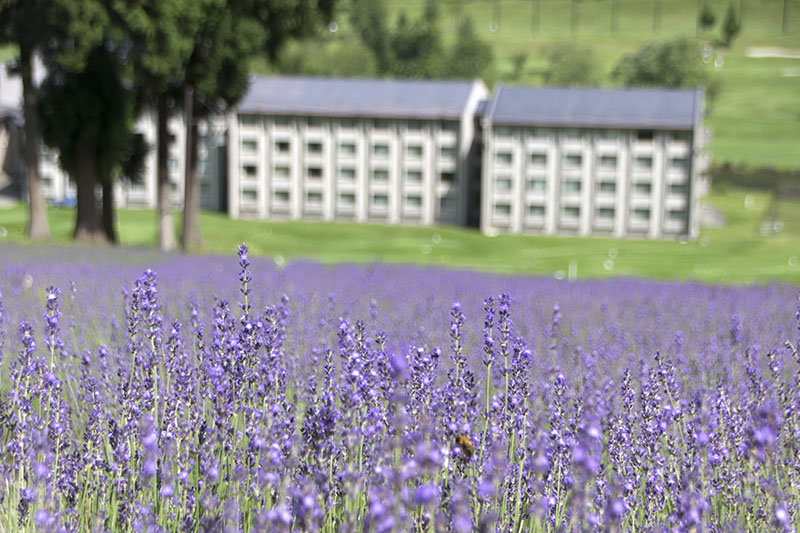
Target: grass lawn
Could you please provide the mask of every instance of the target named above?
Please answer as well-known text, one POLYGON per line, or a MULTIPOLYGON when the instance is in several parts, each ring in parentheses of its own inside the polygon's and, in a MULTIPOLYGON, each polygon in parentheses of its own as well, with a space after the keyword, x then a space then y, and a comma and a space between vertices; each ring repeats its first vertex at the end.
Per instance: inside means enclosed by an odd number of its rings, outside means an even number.
MULTIPOLYGON (((360 262, 383 262, 424 264, 528 275, 568 275, 572 261, 580 278, 600 278, 623 275, 661 279, 693 279, 711 282, 742 283, 762 283, 774 280, 800 281, 800 201, 781 200, 774 209, 784 226, 781 232, 767 236, 761 234, 762 224, 769 211, 771 192, 731 187, 716 189, 707 201, 727 215, 727 225, 721 228, 704 230, 699 241, 687 242, 506 235, 487 237, 474 230, 457 227, 416 227, 338 223, 231 220, 222 214, 203 213, 202 221, 205 244, 203 253, 233 254, 237 244, 246 240, 254 254, 271 256, 279 263, 308 258, 325 263, 360 262)), ((122 245, 152 247, 156 241, 156 215, 153 211, 123 210, 118 213, 122 245)), ((25 206, 20 205, 0 212, 0 242, 27 242, 24 236, 25 206)), ((54 244, 69 245, 74 216, 74 210, 52 208, 49 213, 54 244)))
MULTIPOLYGON (((492 46, 495 57, 495 75, 489 82, 540 84, 547 65, 546 53, 549 48, 571 40, 591 49, 604 76, 603 84, 611 85, 610 72, 623 54, 634 51, 646 41, 696 35, 697 0, 576 0, 576 30, 572 31, 573 2, 569 0, 439 0, 440 25, 446 41, 452 41, 459 18, 463 13, 470 16, 478 33, 492 46), (526 58, 521 74, 515 74, 512 57, 523 53, 526 58), (611 33, 611 14, 614 1, 618 6, 617 32, 611 33), (654 6, 661 15, 654 18, 654 6), (493 21, 497 23, 496 31, 491 31, 493 21)), ((713 134, 709 150, 715 165, 728 163, 758 168, 800 169, 800 59, 747 57, 748 48, 770 46, 800 51, 800 0, 786 0, 786 25, 782 26, 784 0, 733 0, 735 7, 743 9, 741 33, 730 50, 718 49, 724 56, 724 64, 718 71, 709 63, 709 72, 722 83, 720 93, 707 124, 713 134)), ((350 38, 349 2, 343 1, 336 18, 339 31, 326 37, 327 45, 334 47, 350 38)), ((715 27, 702 40, 710 43, 718 39, 729 0, 704 0, 716 16, 715 27)), ((385 0, 393 17, 403 11, 411 15, 421 14, 427 0, 385 0)))

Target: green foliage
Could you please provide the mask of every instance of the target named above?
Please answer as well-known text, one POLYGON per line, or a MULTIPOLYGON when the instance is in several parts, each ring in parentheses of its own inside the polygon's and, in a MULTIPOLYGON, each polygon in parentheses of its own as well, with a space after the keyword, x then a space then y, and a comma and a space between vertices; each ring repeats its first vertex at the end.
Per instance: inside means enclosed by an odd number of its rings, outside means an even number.
MULTIPOLYGON (((436 227, 299 221, 295 222, 267 220, 233 220, 222 214, 206 212, 201 215, 205 247, 203 251, 224 254, 247 238, 253 256, 283 257, 286 261, 309 259, 326 263, 383 262, 424 264, 526 275, 551 275, 558 270, 567 270, 570 258, 577 260, 579 277, 635 276, 662 279, 697 279, 710 282, 761 283, 778 278, 800 284, 800 266, 793 266, 789 258, 798 256, 797 242, 800 238, 800 201, 781 197, 779 210, 784 224, 782 233, 765 237, 760 234, 760 227, 771 201, 771 192, 730 186, 713 190, 707 201, 726 216, 726 227, 702 229, 700 240, 683 244, 675 241, 518 235, 484 236, 472 229, 450 226, 436 227), (611 248, 618 252, 612 271, 604 268, 611 248)), ((155 238, 156 224, 152 210, 119 210, 120 242, 128 246, 150 246, 155 238)), ((28 242, 24 236, 25 211, 23 205, 9 209, 0 209, 0 225, 9 232, 0 242, 28 242)), ((54 243, 69 244, 75 211, 54 208, 49 211, 54 243)))
POLYGON ((707 113, 711 108, 719 90, 719 84, 709 77, 704 64, 699 56, 697 43, 685 37, 671 40, 646 42, 637 52, 625 54, 613 70, 612 77, 625 86, 665 87, 674 88, 682 87, 687 88, 705 87, 706 93, 707 113))
POLYGON ((726 46, 730 46, 735 38, 739 33, 741 29, 741 25, 740 18, 732 1, 728 6, 722 26, 722 41, 726 46))
POLYGON ((441 42, 435 18, 431 19, 424 15, 416 20, 409 20, 405 13, 401 13, 394 28, 392 29, 389 41, 392 53, 391 74, 403 78, 427 78, 434 77, 438 74, 440 67, 438 63, 441 52, 441 42))
POLYGON ((517 52, 511 55, 512 71, 511 78, 514 80, 518 80, 522 76, 525 71, 526 64, 528 60, 528 54, 525 52, 517 52))
POLYGON ((590 48, 567 42, 562 44, 554 45, 547 52, 548 66, 543 76, 545 84, 559 86, 594 86, 598 84, 599 74, 596 67, 597 62, 590 48))
POLYGON ((459 24, 455 42, 448 52, 439 74, 444 77, 466 79, 481 77, 486 77, 493 64, 493 55, 492 48, 476 34, 470 17, 464 17, 459 24))
POLYGON ((103 180, 111 179, 112 175, 119 168, 130 148, 133 121, 134 95, 130 87, 122 77, 119 57, 105 46, 98 46, 87 55, 83 69, 77 73, 67 70, 55 63, 49 65, 49 74, 42 84, 40 105, 42 136, 47 144, 58 149, 61 166, 71 172, 75 172, 77 148, 82 145, 93 146, 96 154, 98 175, 103 180))
POLYGON ((706 32, 712 27, 716 21, 716 16, 713 11, 708 4, 704 1, 699 13, 698 18, 699 24, 702 30, 706 32))
POLYGON ((372 51, 358 38, 349 36, 342 39, 329 40, 321 37, 314 39, 297 40, 287 44, 275 65, 277 71, 285 74, 322 76, 335 77, 339 76, 352 77, 370 77, 378 75, 378 71, 376 59, 372 51))
POLYGON ((390 73, 392 54, 389 41, 389 28, 387 11, 383 0, 351 0, 351 21, 357 34, 374 55, 379 76, 390 73))

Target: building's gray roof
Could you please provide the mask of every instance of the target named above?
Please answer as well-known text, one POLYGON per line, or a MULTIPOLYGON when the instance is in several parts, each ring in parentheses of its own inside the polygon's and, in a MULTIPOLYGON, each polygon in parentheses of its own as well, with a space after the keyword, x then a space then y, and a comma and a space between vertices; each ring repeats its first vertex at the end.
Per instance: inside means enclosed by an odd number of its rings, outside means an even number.
POLYGON ((251 80, 249 91, 237 108, 239 113, 277 114, 282 115, 436 119, 456 119, 463 113, 470 94, 476 81, 389 80, 333 78, 289 77, 256 77, 251 80))
POLYGON ((571 127, 598 127, 670 129, 692 129, 701 116, 703 95, 703 90, 667 89, 554 88, 513 87, 497 85, 487 116, 492 123, 512 125, 541 125, 571 127))

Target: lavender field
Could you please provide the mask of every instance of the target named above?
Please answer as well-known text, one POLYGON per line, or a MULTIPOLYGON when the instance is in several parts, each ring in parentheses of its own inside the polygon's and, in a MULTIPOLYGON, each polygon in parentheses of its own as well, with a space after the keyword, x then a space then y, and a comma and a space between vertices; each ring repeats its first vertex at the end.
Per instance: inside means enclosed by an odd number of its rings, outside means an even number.
POLYGON ((52 249, 0 246, 0 502, 0 531, 628 531, 793 531, 800 527, 800 304, 797 287, 782 285, 735 287, 622 280, 572 282, 387 265, 329 267, 298 262, 281 269, 265 258, 249 258, 245 247, 227 257, 164 256, 127 250, 58 249, 57 261, 52 249))

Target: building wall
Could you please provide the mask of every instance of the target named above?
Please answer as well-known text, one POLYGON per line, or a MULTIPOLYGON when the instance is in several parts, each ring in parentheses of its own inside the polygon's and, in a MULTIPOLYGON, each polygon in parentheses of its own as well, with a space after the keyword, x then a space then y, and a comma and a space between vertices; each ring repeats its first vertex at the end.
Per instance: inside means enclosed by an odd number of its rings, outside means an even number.
MULTIPOLYGON (((218 148, 225 146, 225 117, 212 117, 207 120, 200 120, 198 124, 198 171, 201 189, 201 209, 218 211, 224 208, 221 199, 221 186, 223 169, 220 159, 225 153, 218 148)), ((117 186, 116 200, 119 207, 154 209, 157 205, 157 131, 156 112, 148 111, 140 116, 135 125, 135 131, 142 134, 150 148, 145 161, 144 175, 140 182, 120 181, 117 186)), ((184 190, 184 179, 186 156, 186 133, 183 117, 175 114, 168 122, 170 141, 168 153, 168 165, 171 188, 173 209, 182 209, 184 190)))
POLYGON ((468 166, 460 163, 471 141, 462 130, 462 120, 366 119, 239 114, 231 118, 229 129, 229 211, 232 216, 281 219, 335 220, 403 224, 463 223, 466 212, 464 188, 467 182, 468 166))
POLYGON ((695 199, 691 187, 696 157, 692 142, 694 132, 637 130, 524 127, 487 124, 484 131, 483 193, 481 226, 484 233, 540 233, 545 234, 626 236, 664 238, 693 235, 689 219, 695 199))

